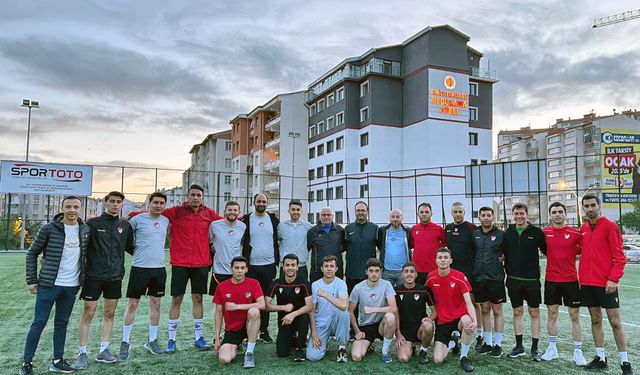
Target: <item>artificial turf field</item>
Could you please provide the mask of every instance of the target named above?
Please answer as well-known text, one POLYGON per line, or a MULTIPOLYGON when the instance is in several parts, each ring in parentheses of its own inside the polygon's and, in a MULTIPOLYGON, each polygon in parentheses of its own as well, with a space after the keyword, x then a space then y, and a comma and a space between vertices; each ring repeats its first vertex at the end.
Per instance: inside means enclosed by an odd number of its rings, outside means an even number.
MULTIPOLYGON (((265 344, 259 341, 255 350, 256 368, 248 370, 242 369, 242 355, 232 365, 223 367, 217 363, 213 351, 204 352, 193 349, 193 324, 190 298, 185 298, 182 308, 177 340, 178 351, 172 355, 151 356, 142 346, 146 340, 148 330, 147 299, 143 296, 131 336, 132 354, 127 361, 110 365, 93 362, 98 350, 100 332, 101 302, 92 325, 88 349, 90 358, 89 368, 81 374, 191 374, 237 373, 274 374, 340 374, 423 373, 465 373, 460 369, 458 358, 449 357, 445 363, 437 366, 432 363, 421 365, 414 359, 409 364, 401 364, 396 360, 393 349, 394 363, 382 364, 380 357, 381 341, 375 344, 376 352, 367 356, 363 362, 340 364, 335 362, 337 343, 330 341, 327 356, 320 362, 294 362, 292 358, 276 358, 275 353, 275 343, 265 344)), ((3 287, 0 296, 0 323, 2 338, 0 342, 0 374, 16 374, 21 363, 25 339, 32 319, 35 299, 27 290, 24 275, 24 254, 18 253, 0 254, 0 283, 3 287)), ((498 359, 478 355, 472 348, 469 355, 477 374, 583 374, 587 371, 575 366, 571 359, 573 354, 569 319, 563 306, 559 317, 560 333, 558 345, 560 358, 551 362, 532 362, 529 356, 511 360, 504 355, 498 359)), ((628 264, 625 275, 620 283, 621 311, 628 342, 629 358, 636 372, 640 372, 640 265, 628 264)), ((43 333, 34 361, 34 370, 38 374, 47 372, 52 356, 52 341, 53 323, 51 318, 43 333)), ((83 302, 77 301, 69 325, 65 357, 73 364, 77 351, 77 326, 83 302)), ((620 374, 619 359, 608 322, 605 321, 606 352, 609 362, 609 370, 596 373, 620 374)), ((583 351, 589 362, 595 354, 587 309, 582 309, 583 351)), ((118 306, 110 348, 113 354, 117 354, 122 331, 122 320, 127 300, 123 297, 118 306)), ((504 306, 506 320, 503 347, 505 354, 514 346, 510 304, 504 306)), ((166 345, 169 296, 162 300, 162 310, 158 339, 162 346, 166 345)), ((213 333, 213 308, 210 297, 205 297, 205 337, 211 344, 213 333)), ((547 346, 546 323, 546 312, 542 309, 540 346, 541 354, 547 346)), ((527 353, 531 342, 528 319, 525 312, 525 328, 524 343, 527 353)), ((276 314, 271 314, 270 332, 272 337, 276 336, 276 314)), ((126 291, 128 271, 123 284, 123 296, 126 291)), ((127 256, 127 270, 131 260, 127 256)))

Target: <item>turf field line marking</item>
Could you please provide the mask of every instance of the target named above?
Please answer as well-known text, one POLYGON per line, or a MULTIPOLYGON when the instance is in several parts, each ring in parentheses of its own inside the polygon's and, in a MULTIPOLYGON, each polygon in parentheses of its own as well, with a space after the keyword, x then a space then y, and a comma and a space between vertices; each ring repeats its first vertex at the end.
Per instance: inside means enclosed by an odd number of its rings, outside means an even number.
POLYGON ((617 286, 621 287, 630 288, 640 289, 640 287, 638 286, 626 285, 620 284, 617 286))
MULTIPOLYGON (((640 328, 640 325, 631 323, 621 322, 621 324, 636 328, 640 328)), ((580 316, 590 318, 590 315, 588 314, 580 313, 580 316)), ((568 314, 568 311, 562 310, 559 309, 559 312, 566 314, 568 314)), ((548 310, 546 307, 542 306, 540 306, 540 309, 548 310)), ((608 321, 608 319, 607 318, 603 316, 603 321, 608 321)))

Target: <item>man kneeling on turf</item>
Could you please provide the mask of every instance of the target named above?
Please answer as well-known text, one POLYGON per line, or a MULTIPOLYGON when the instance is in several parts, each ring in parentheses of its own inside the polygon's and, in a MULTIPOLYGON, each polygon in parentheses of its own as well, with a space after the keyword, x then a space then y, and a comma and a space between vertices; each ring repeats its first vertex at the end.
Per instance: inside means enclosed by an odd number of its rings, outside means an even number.
POLYGON ((219 361, 222 365, 231 363, 236 356, 238 347, 246 337, 248 342, 244 360, 244 368, 255 368, 253 353, 258 335, 260 323, 260 311, 265 308, 264 297, 260 285, 257 280, 245 277, 248 269, 248 262, 246 258, 239 256, 233 258, 231 262, 232 278, 224 281, 217 286, 213 300, 215 307, 215 347, 219 361), (220 343, 220 335, 224 317, 225 329, 224 339, 220 343))
POLYGON ((462 331, 460 361, 461 367, 467 372, 473 372, 473 367, 467 356, 477 323, 474 307, 469 294, 471 287, 469 282, 464 274, 456 270, 449 268, 452 262, 451 251, 447 248, 440 248, 437 253, 436 258, 438 269, 429 273, 427 277, 426 287, 431 290, 435 300, 437 315, 434 349, 434 360, 436 364, 441 363, 446 359, 448 352, 448 346, 453 330, 462 331))
POLYGON ((279 358, 289 356, 292 348, 292 342, 296 343, 295 361, 305 361, 304 349, 306 345, 307 334, 309 329, 309 313, 313 308, 310 284, 306 280, 306 272, 298 278, 298 264, 299 258, 294 254, 288 254, 283 257, 282 268, 282 273, 279 278, 272 282, 265 297, 266 303, 266 310, 278 312, 278 333, 276 341, 276 353, 279 358), (272 304, 272 298, 277 298, 277 305, 272 304))
POLYGON ((355 340, 352 344, 352 359, 357 362, 364 358, 370 346, 376 338, 383 338, 382 359, 384 363, 390 363, 392 360, 389 350, 396 328, 396 319, 397 307, 395 297, 396 293, 389 281, 380 278, 382 270, 380 261, 375 258, 369 258, 366 263, 365 267, 367 279, 360 282, 353 288, 349 301, 349 308, 351 323, 355 336, 355 340), (359 322, 355 316, 355 310, 357 306, 359 310, 359 322))
POLYGON ((420 343, 420 349, 418 359, 420 364, 424 364, 428 363, 427 349, 430 344, 433 337, 434 329, 434 323, 437 315, 433 305, 433 301, 427 289, 422 285, 416 284, 417 271, 414 263, 408 262, 402 266, 402 279, 404 283, 397 286, 395 290, 398 309, 396 316, 397 325, 396 334, 396 343, 398 360, 402 363, 406 363, 410 361, 413 355, 414 348, 414 344, 420 343), (426 304, 429 304, 431 311, 431 315, 427 316, 426 304))

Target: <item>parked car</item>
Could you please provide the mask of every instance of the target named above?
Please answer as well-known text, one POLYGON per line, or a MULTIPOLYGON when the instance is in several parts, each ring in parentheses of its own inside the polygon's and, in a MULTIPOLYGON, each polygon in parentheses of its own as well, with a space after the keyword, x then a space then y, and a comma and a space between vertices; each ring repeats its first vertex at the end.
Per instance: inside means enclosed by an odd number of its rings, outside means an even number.
POLYGON ((640 250, 629 250, 631 251, 627 251, 626 254, 627 262, 632 263, 640 263, 640 250))

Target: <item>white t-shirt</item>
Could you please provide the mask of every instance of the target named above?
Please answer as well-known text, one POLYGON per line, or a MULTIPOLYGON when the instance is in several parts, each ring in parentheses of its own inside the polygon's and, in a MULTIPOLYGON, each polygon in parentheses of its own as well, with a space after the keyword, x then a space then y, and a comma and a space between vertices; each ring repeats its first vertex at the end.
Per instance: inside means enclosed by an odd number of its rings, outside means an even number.
POLYGON ((80 277, 80 249, 79 224, 71 225, 64 224, 65 234, 65 239, 61 258, 57 276, 54 285, 66 287, 74 287, 80 285, 79 279, 80 277))

